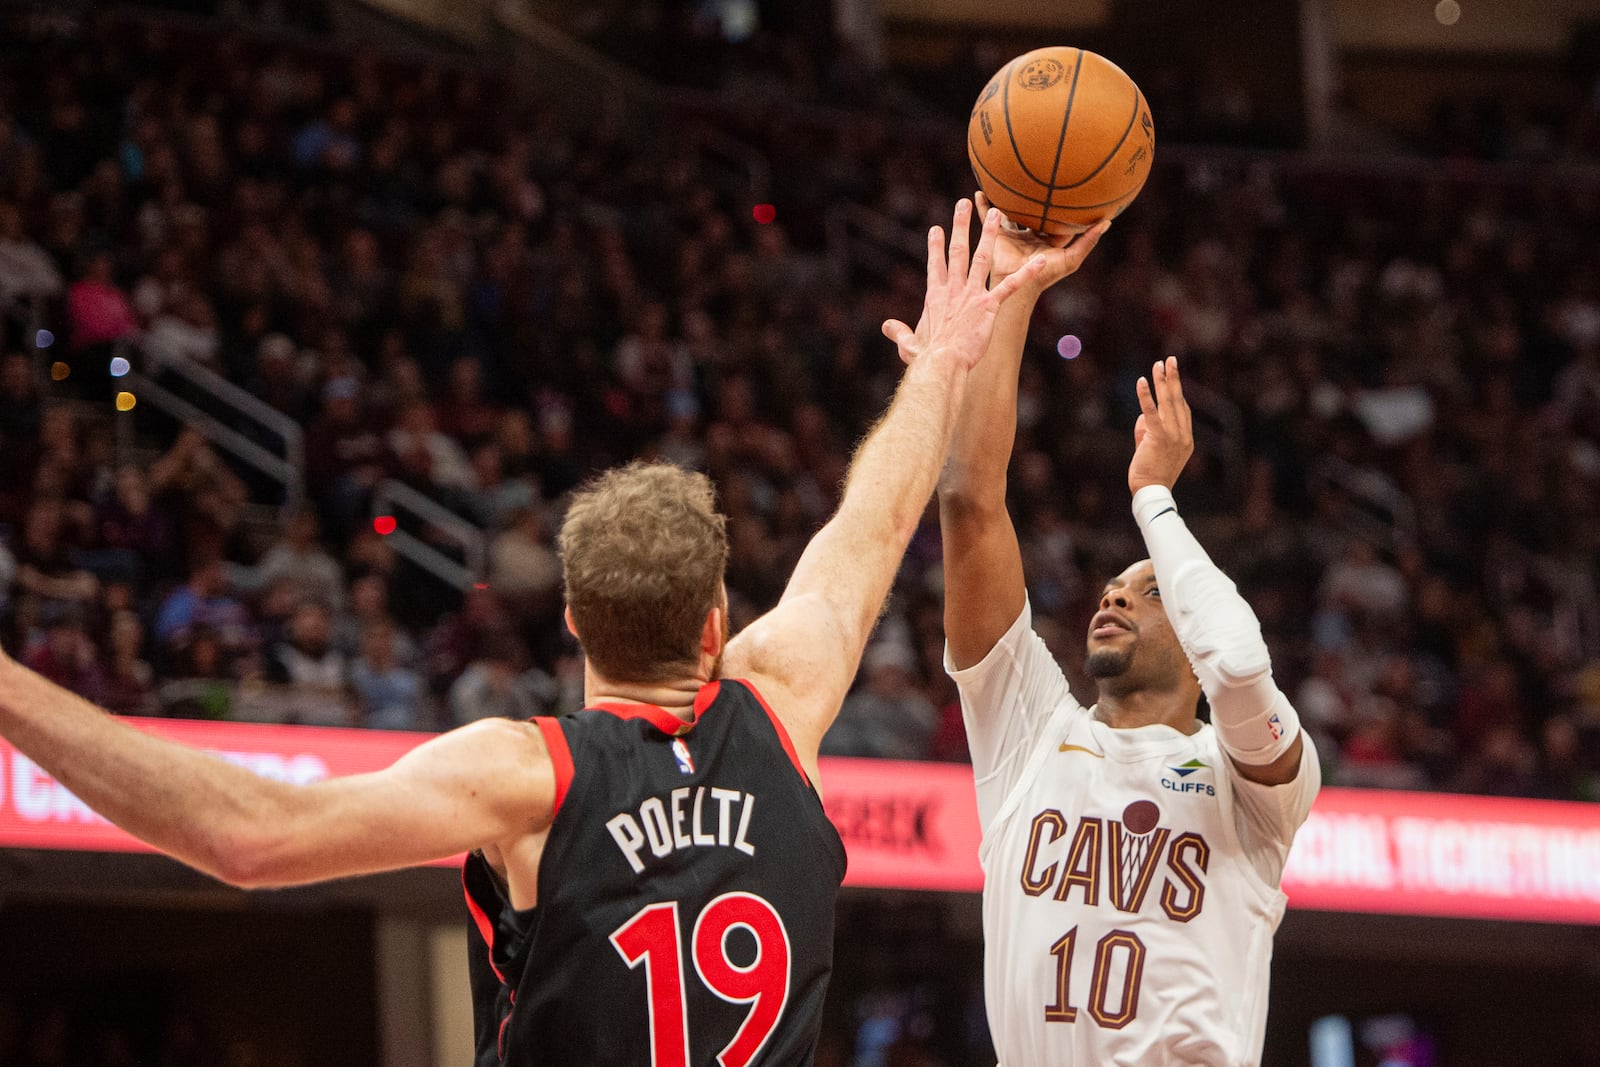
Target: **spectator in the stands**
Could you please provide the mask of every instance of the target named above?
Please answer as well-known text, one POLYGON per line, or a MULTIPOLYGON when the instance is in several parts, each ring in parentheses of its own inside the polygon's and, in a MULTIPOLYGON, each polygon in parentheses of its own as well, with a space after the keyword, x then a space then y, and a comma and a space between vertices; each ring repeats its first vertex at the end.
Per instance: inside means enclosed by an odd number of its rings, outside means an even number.
POLYGON ((188 581, 171 592, 162 603, 156 617, 154 633, 164 652, 170 655, 182 652, 200 629, 204 629, 217 644, 224 660, 255 647, 257 635, 254 621, 245 605, 227 592, 224 569, 219 559, 202 559, 192 567, 188 581))
POLYGON ((101 703, 106 695, 106 679, 99 663, 95 647, 88 635, 81 608, 59 602, 46 609, 44 615, 44 638, 24 656, 27 666, 59 685, 93 702, 101 703))
MULTIPOLYGON (((353 658, 360 654, 362 634, 370 627, 381 623, 393 623, 386 579, 378 574, 364 574, 351 582, 344 612, 335 618, 333 624, 333 641, 335 646, 348 657, 353 658)), ((404 629, 396 627, 393 632, 396 661, 408 666, 416 664, 418 657, 417 642, 404 629)))
POLYGON ((454 361, 450 366, 443 398, 437 409, 438 431, 471 447, 489 439, 494 435, 503 414, 503 406, 492 402, 485 393, 482 363, 474 357, 463 357, 454 361))
POLYGON ((346 537, 364 515, 373 488, 386 472, 387 451, 383 437, 370 421, 361 398, 361 384, 353 377, 340 377, 329 381, 322 390, 323 411, 311 424, 305 436, 307 486, 318 499, 337 536, 346 537))
POLYGON ((327 607, 312 600, 299 605, 290 621, 288 639, 273 649, 267 663, 266 679, 289 686, 292 705, 290 720, 307 724, 336 726, 351 725, 353 717, 347 689, 348 661, 332 644, 330 615, 327 607))
POLYGON ((99 581, 73 558, 73 546, 78 540, 67 524, 65 508, 59 500, 45 498, 37 501, 27 513, 16 555, 18 589, 46 601, 84 607, 93 602, 99 594, 99 581))
POLYGON ((265 553, 250 573, 250 586, 261 589, 284 580, 288 582, 299 601, 318 601, 337 614, 344 601, 344 576, 342 568, 324 548, 319 540, 319 526, 314 512, 300 508, 284 518, 281 539, 265 553))
POLYGON ((865 684, 846 697, 837 721, 824 739, 822 752, 833 755, 857 755, 896 759, 925 759, 938 719, 936 708, 916 685, 916 655, 902 636, 889 636, 876 639, 862 659, 865 684))
POLYGON ((548 527, 538 507, 529 505, 514 513, 511 524, 490 543, 489 584, 511 611, 523 617, 549 617, 559 609, 562 578, 561 563, 553 545, 548 527))
POLYGON ((115 613, 111 619, 107 638, 108 654, 106 658, 103 706, 117 714, 148 715, 156 710, 154 674, 150 664, 143 659, 144 628, 134 611, 122 610, 115 613))
POLYGON ((398 411, 386 440, 394 457, 397 476, 418 488, 430 491, 455 503, 463 500, 478 487, 471 461, 460 443, 436 429, 433 409, 425 403, 409 403, 398 411))
POLYGON ((154 317, 141 339, 143 349, 155 357, 187 360, 217 371, 220 339, 215 313, 210 302, 199 291, 185 290, 174 298, 168 307, 154 317))
POLYGON ((426 687, 421 675, 402 664, 398 654, 397 632, 393 622, 378 620, 368 624, 361 635, 360 654, 352 664, 350 680, 363 716, 362 725, 373 728, 403 730, 421 730, 435 728, 428 713, 426 687))
POLYGON ((521 720, 548 711, 538 691, 524 679, 526 652, 515 639, 506 634, 498 634, 488 640, 479 653, 450 687, 448 697, 451 725, 459 726, 476 720, 496 716, 521 720))
POLYGON ((213 719, 226 719, 233 707, 233 691, 229 657, 217 635, 204 625, 193 628, 176 662, 167 672, 168 678, 157 687, 157 699, 164 712, 175 717, 213 719))
POLYGON ((68 298, 71 327, 70 344, 77 351, 97 350, 113 342, 135 335, 138 331, 138 321, 129 299, 115 283, 115 263, 110 251, 98 251, 89 256, 80 277, 70 288, 68 298))
POLYGON ((34 301, 52 300, 61 294, 64 284, 61 273, 45 249, 27 234, 22 213, 13 202, 0 202, 0 306, 16 298, 34 301))
POLYGON ((175 527, 170 517, 152 499, 147 471, 142 467, 129 465, 117 469, 113 492, 97 509, 96 522, 102 554, 121 573, 148 579, 160 579, 172 576, 177 547, 175 527))

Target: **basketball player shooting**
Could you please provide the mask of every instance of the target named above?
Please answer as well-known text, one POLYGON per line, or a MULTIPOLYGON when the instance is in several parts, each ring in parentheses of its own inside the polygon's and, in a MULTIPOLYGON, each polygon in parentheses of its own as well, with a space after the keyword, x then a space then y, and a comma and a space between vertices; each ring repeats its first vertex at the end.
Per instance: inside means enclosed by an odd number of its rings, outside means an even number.
POLYGON ((1103 224, 1071 243, 1014 232, 1002 233, 994 258, 997 278, 1043 249, 1048 267, 1000 312, 989 355, 972 377, 939 497, 946 565, 947 668, 958 685, 972 755, 981 823, 987 1011, 1000 1062, 1005 1067, 1256 1065, 1263 1046, 1272 937, 1285 907, 1279 881, 1293 835, 1307 815, 1321 778, 1313 747, 1276 684, 1257 618, 1187 529, 1170 493, 1194 446, 1176 359, 1159 362, 1137 386, 1140 409, 1128 477, 1133 512, 1151 556, 1109 580, 1088 629, 1086 668, 1099 685, 1098 703, 1085 710, 1032 625, 1017 537, 1006 508, 1006 474, 1015 431, 1018 375, 1029 317, 1040 291, 1076 270, 1106 228, 1103 224), (1202 692, 1211 706, 1210 725, 1195 717, 1202 692))
POLYGON ((383 771, 300 786, 266 780, 229 763, 137 731, 7 658, 0 657, 0 734, 114 824, 199 870, 239 886, 286 886, 415 865, 465 852, 478 1061, 481 1065, 810 1064, 831 964, 834 902, 844 873, 844 851, 816 792, 818 746, 841 704, 906 547, 933 491, 972 367, 984 355, 999 307, 1044 267, 1038 259, 988 289, 999 214, 990 212, 969 263, 970 202, 960 202, 946 251, 942 228, 930 231, 926 301, 916 330, 892 319, 883 328, 909 364, 888 412, 856 453, 838 511, 808 545, 778 605, 729 642, 723 574, 729 546, 708 479, 667 466, 637 465, 605 474, 573 501, 561 533, 568 622, 586 651, 585 710, 559 719, 485 720, 433 738, 383 771))

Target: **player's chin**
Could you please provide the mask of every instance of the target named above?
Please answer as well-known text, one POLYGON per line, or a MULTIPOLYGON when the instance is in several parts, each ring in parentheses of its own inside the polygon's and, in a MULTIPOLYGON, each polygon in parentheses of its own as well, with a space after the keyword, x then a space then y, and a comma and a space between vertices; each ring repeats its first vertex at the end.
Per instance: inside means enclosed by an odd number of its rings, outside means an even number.
POLYGON ((1131 665, 1133 657, 1133 646, 1131 642, 1116 648, 1107 647, 1104 640, 1098 642, 1091 639, 1084 665, 1085 671, 1091 678, 1099 679, 1116 677, 1126 672, 1131 665))

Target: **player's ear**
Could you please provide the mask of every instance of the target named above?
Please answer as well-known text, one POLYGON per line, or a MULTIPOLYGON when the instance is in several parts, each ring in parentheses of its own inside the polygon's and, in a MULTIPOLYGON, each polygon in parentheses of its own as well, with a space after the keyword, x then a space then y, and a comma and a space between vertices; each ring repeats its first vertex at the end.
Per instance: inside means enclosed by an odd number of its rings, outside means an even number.
POLYGON ((564 609, 564 621, 567 629, 575 639, 578 639, 581 645, 581 638, 576 627, 570 605, 564 609))
POLYGON ((727 616, 727 604, 725 599, 712 608, 707 615, 702 628, 700 649, 703 655, 715 658, 721 654, 727 642, 726 620, 727 616))

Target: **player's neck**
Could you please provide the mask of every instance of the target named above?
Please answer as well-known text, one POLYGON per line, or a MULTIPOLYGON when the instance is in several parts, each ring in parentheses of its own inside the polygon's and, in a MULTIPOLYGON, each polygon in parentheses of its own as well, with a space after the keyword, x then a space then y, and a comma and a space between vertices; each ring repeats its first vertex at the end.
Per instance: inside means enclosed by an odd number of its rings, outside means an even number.
POLYGON ((1187 735, 1197 732, 1201 725, 1194 713, 1196 699, 1185 691, 1140 689, 1122 693, 1102 691, 1094 709, 1095 718, 1115 729, 1132 729, 1152 725, 1164 725, 1187 735))
POLYGON ((586 668, 585 679, 585 705, 590 707, 606 703, 630 703, 655 705, 688 721, 693 719, 693 704, 700 690, 710 680, 709 675, 677 678, 657 683, 632 683, 611 681, 586 668))

